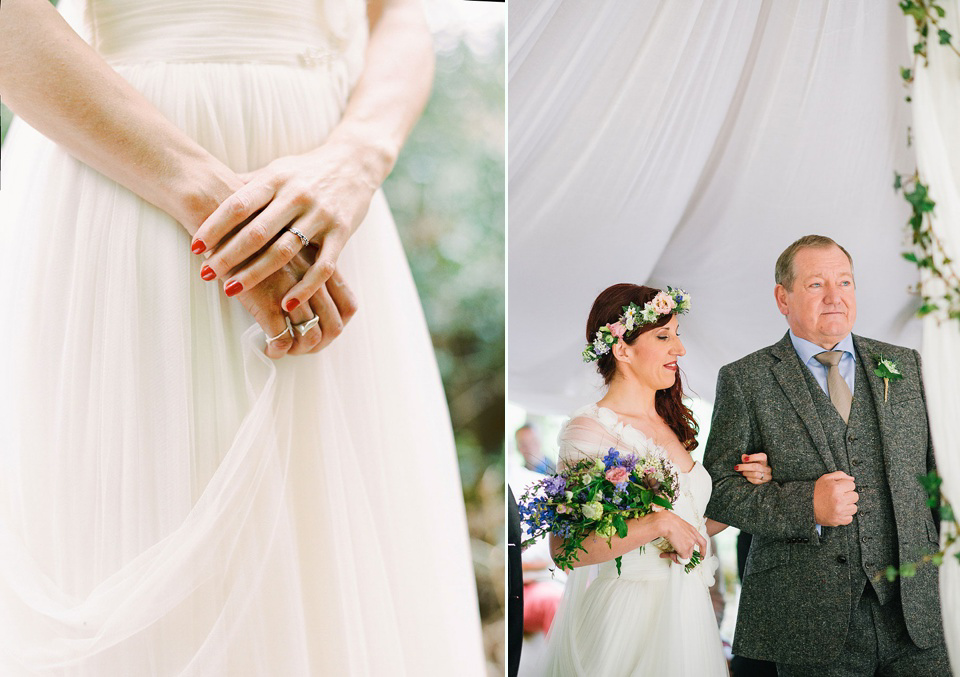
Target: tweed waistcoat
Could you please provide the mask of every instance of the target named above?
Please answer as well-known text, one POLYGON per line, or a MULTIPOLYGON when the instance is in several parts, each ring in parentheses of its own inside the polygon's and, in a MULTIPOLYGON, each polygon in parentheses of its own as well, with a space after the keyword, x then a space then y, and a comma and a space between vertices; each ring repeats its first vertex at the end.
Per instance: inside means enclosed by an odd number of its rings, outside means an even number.
POLYGON ((847 539, 849 554, 853 562, 858 562, 857 574, 851 578, 854 594, 853 599, 857 601, 865 583, 873 587, 882 605, 897 596, 898 582, 888 582, 882 574, 888 565, 898 566, 898 549, 892 499, 885 469, 879 423, 862 360, 858 358, 852 404, 848 424, 844 423, 833 404, 805 367, 804 371, 819 418, 838 469, 854 477, 858 495, 858 511, 850 525, 834 528, 847 539))

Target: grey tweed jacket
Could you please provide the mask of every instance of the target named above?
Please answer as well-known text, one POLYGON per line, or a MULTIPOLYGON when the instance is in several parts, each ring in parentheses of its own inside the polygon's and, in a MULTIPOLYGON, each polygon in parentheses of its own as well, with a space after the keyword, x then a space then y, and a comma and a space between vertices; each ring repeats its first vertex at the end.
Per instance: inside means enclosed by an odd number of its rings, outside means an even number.
MULTIPOLYGON (((714 481, 706 516, 740 528, 754 535, 744 575, 733 650, 739 655, 787 663, 820 663, 836 657, 844 646, 854 601, 851 576, 864 575, 856 569, 850 526, 824 527, 822 537, 816 533, 813 506, 814 483, 821 475, 838 470, 798 357, 787 334, 778 342, 719 370, 716 401, 704 462, 714 481), (758 486, 749 483, 733 470, 742 453, 767 453, 774 481, 758 486)), ((884 525, 896 538, 900 562, 917 561, 921 555, 937 550, 938 535, 931 509, 916 476, 934 468, 918 352, 853 335, 854 346, 867 371, 872 399, 879 418, 886 478, 892 496, 895 523, 884 525), (890 383, 888 401, 884 401, 884 381, 873 374, 880 354, 897 362, 904 378, 890 383)), ((922 649, 943 641, 936 566, 920 566, 915 577, 900 581, 900 597, 909 636, 922 649)))

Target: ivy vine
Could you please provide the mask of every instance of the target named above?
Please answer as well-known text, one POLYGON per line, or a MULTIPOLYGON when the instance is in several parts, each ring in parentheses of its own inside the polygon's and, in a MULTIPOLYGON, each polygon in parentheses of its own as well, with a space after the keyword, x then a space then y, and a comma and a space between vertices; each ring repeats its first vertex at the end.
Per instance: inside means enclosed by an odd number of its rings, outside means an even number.
MULTIPOLYGON (((932 217, 936 202, 931 198, 930 186, 922 180, 917 168, 912 175, 904 176, 895 172, 894 190, 902 193, 912 211, 908 221, 912 249, 902 253, 903 258, 916 265, 922 276, 926 275, 926 286, 922 279, 916 288, 922 299, 916 314, 921 317, 940 310, 947 318, 960 322, 960 277, 944 245, 932 228, 932 217), (942 280, 942 291, 927 293, 934 279, 942 280)), ((893 582, 898 576, 906 578, 914 576, 919 565, 928 564, 941 565, 950 550, 960 542, 960 521, 942 492, 942 479, 935 469, 917 478, 927 493, 927 505, 940 516, 941 523, 952 525, 944 531, 942 548, 937 552, 923 556, 919 562, 906 562, 897 567, 891 565, 879 576, 893 582)), ((913 45, 913 63, 911 68, 901 67, 900 74, 905 87, 911 87, 921 59, 925 68, 928 63, 928 41, 932 31, 936 31, 938 45, 947 47, 959 58, 960 52, 952 41, 953 36, 940 24, 947 12, 934 0, 903 0, 898 3, 904 15, 915 20, 918 41, 913 45)), ((912 145, 912 132, 908 126, 907 133, 908 146, 912 145)), ((960 549, 952 554, 960 563, 960 549)), ((912 97, 908 94, 905 99, 910 102, 912 97)))
MULTIPOLYGON (((960 276, 942 241, 935 232, 932 225, 933 211, 936 203, 932 198, 929 184, 922 180, 919 170, 915 169, 912 175, 905 176, 895 172, 894 190, 902 193, 912 212, 908 221, 911 248, 902 254, 903 258, 917 266, 923 277, 915 290, 921 296, 921 304, 917 311, 919 318, 941 310, 941 317, 960 322, 960 276), (929 284, 936 280, 942 281, 943 286, 929 284)), ((913 62, 911 68, 901 67, 900 72, 904 86, 909 88, 913 82, 921 60, 924 67, 928 64, 928 48, 930 36, 935 33, 938 45, 947 47, 960 59, 960 54, 951 34, 943 26, 941 21, 946 15, 945 9, 934 0, 902 0, 898 3, 903 15, 915 21, 917 40, 912 48, 913 62)), ((907 143, 912 146, 912 132, 908 126, 907 143)), ((908 93, 906 101, 912 101, 908 93)))

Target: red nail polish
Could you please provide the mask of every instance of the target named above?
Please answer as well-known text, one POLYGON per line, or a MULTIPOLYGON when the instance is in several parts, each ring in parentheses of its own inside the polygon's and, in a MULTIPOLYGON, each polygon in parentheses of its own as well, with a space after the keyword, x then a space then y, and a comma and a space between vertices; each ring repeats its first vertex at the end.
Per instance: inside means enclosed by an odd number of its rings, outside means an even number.
POLYGON ((191 251, 195 254, 199 254, 203 253, 206 249, 205 244, 200 240, 196 240, 191 247, 191 251))
POLYGON ((216 276, 216 272, 206 264, 201 269, 201 278, 207 281, 214 279, 216 276))
POLYGON ((288 312, 293 310, 298 307, 300 303, 298 299, 294 298, 287 302, 286 309, 288 312))
POLYGON ((227 284, 225 288, 225 292, 228 297, 233 296, 239 293, 243 290, 242 284, 235 280, 227 284))
POLYGON ((738 465, 735 466, 735 471, 739 471, 740 470, 740 466, 738 465))

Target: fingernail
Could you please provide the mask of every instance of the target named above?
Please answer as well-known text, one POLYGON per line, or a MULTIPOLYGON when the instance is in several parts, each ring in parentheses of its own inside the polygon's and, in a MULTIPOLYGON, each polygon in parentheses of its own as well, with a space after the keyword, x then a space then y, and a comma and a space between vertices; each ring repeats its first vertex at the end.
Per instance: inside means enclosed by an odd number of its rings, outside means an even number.
POLYGON ((200 240, 196 240, 191 247, 191 251, 195 254, 199 254, 203 253, 206 249, 205 244, 200 240))
POLYGON ((234 279, 226 285, 225 290, 226 295, 229 297, 233 296, 239 293, 243 290, 242 284, 234 279))
POLYGON ((295 298, 287 302, 285 307, 288 312, 293 310, 300 305, 300 301, 295 298))
POLYGON ((206 264, 201 268, 200 275, 201 273, 201 278, 207 281, 214 279, 216 276, 216 272, 206 264))
POLYGON ((740 466, 738 465, 735 466, 735 471, 739 471, 740 470, 740 466))

